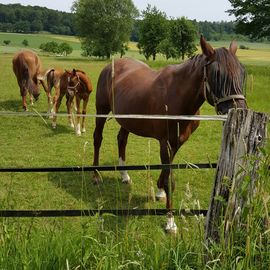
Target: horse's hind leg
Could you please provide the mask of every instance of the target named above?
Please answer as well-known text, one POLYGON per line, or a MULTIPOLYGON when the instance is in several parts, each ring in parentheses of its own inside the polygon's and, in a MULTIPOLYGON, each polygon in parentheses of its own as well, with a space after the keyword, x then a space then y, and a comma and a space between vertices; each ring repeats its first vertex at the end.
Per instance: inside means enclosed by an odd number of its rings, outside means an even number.
POLYGON ((52 111, 53 103, 51 95, 51 89, 52 89, 50 85, 47 85, 47 87, 44 81, 45 80, 39 80, 39 81, 43 88, 47 96, 48 104, 48 109, 47 113, 51 113, 52 111))
MULTIPOLYGON (((119 164, 120 166, 124 166, 125 165, 126 155, 126 149, 127 141, 129 133, 128 131, 121 127, 117 137, 118 141, 119 160, 119 164)), ((123 184, 124 183, 130 183, 132 182, 131 179, 126 170, 125 170, 120 171, 120 172, 123 184)))
MULTIPOLYGON (((102 136, 104 126, 106 119, 107 118, 104 118, 96 117, 96 125, 93 136, 94 142, 94 157, 93 166, 98 166, 99 164, 99 153, 103 137, 102 136)), ((94 178, 93 180, 95 184, 98 184, 103 181, 102 180, 98 171, 96 170, 94 173, 94 178)), ((98 112, 97 110, 97 114, 108 114, 110 110, 106 110, 106 112, 98 112)))

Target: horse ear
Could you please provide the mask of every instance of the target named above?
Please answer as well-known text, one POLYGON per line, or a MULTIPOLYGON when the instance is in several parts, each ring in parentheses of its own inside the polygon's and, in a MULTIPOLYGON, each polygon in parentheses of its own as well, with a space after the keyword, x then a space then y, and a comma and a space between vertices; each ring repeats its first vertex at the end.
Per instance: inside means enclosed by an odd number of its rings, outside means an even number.
POLYGON ((76 68, 75 70, 74 67, 72 72, 75 77, 76 74, 76 68))
POLYGON ((209 45, 201 34, 200 41, 200 43, 203 54, 209 58, 211 58, 215 55, 215 51, 210 44, 209 45))
POLYGON ((234 41, 232 41, 230 45, 229 50, 231 53, 235 55, 237 50, 237 43, 234 41))

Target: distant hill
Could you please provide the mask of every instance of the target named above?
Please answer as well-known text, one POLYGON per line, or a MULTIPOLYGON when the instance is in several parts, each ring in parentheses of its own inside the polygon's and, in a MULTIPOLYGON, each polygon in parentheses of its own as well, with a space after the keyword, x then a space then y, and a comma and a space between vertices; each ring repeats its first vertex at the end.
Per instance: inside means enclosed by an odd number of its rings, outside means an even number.
POLYGON ((38 32, 45 31, 55 34, 68 35, 76 35, 74 20, 74 14, 65 12, 58 11, 37 6, 23 6, 19 4, 7 4, 9 5, 0 4, 0 31, 3 32, 28 33, 34 33, 38 32))

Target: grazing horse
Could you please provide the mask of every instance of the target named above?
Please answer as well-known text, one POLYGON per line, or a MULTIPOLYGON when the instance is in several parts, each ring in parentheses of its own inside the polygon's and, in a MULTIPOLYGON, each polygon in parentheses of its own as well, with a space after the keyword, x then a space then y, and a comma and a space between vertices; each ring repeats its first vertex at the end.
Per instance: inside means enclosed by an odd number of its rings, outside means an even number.
POLYGON ((20 93, 22 97, 23 108, 26 112, 27 108, 26 96, 29 91, 31 105, 33 102, 33 95, 36 101, 39 96, 40 92, 39 87, 39 81, 45 90, 46 92, 46 87, 43 81, 38 79, 41 72, 41 64, 40 60, 38 56, 35 52, 28 50, 22 50, 14 56, 12 61, 13 65, 13 70, 17 79, 18 84, 20 88, 20 93))
POLYGON ((54 112, 52 126, 56 129, 56 114, 58 111, 63 97, 65 94, 67 99, 66 103, 68 115, 69 122, 72 128, 74 125, 71 115, 72 103, 75 96, 76 102, 77 118, 76 127, 76 134, 80 136, 82 132, 85 133, 85 117, 82 117, 82 122, 80 125, 80 114, 81 116, 80 104, 82 99, 83 101, 82 115, 86 114, 87 105, 89 100, 89 96, 93 90, 91 81, 86 74, 82 71, 73 69, 72 71, 67 71, 62 72, 53 70, 47 74, 47 85, 50 92, 53 85, 55 87, 54 106, 54 112))
MULTIPOLYGON (((172 115, 198 115, 202 104, 207 101, 213 106, 218 114, 225 114, 232 107, 247 108, 245 96, 241 93, 245 79, 245 70, 236 57, 237 46, 235 42, 231 43, 229 49, 224 48, 214 49, 201 37, 200 42, 202 54, 193 57, 181 64, 170 65, 158 71, 151 70, 147 65, 139 61, 126 58, 115 61, 114 66, 110 64, 103 69, 98 80, 96 95, 96 114, 107 114, 111 111, 116 114, 172 115)), ((161 120, 120 118, 116 120, 121 126, 118 135, 119 165, 125 165, 125 152, 128 136, 130 132, 140 136, 158 139, 160 146, 160 157, 162 164, 171 164, 175 155, 180 147, 198 127, 200 121, 184 120, 161 120)), ((172 204, 170 190, 174 191, 174 181, 169 181, 171 169, 163 168, 157 183, 158 189, 157 198, 166 198, 166 205, 168 212, 168 219, 166 230, 174 233, 177 229, 171 212, 172 204)), ((102 133, 106 119, 97 117, 94 135, 94 166, 99 165, 99 152, 102 140, 102 133)), ((121 171, 122 181, 127 183, 131 181, 127 171, 121 171)), ((94 172, 94 182, 98 184, 101 180, 99 173, 94 172)))
POLYGON ((53 102, 55 98, 52 98, 52 88, 54 87, 56 90, 56 92, 59 91, 60 87, 60 79, 64 72, 63 70, 59 69, 49 68, 51 69, 46 70, 43 75, 42 78, 43 83, 45 81, 47 85, 47 87, 45 91, 47 96, 48 102, 48 113, 54 112, 53 111, 53 106, 54 102, 53 102))

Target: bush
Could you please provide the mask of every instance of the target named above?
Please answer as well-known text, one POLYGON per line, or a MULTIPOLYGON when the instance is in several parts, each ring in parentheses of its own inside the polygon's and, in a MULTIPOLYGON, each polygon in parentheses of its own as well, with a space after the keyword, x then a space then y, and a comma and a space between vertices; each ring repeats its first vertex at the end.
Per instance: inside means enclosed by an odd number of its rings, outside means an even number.
POLYGON ((244 45, 240 45, 239 48, 244 50, 248 50, 250 48, 244 45))
POLYGON ((3 41, 4 45, 8 45, 12 42, 9 40, 5 40, 3 41))

